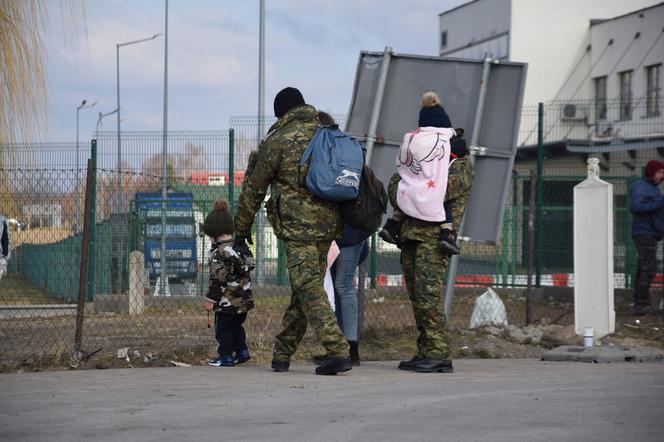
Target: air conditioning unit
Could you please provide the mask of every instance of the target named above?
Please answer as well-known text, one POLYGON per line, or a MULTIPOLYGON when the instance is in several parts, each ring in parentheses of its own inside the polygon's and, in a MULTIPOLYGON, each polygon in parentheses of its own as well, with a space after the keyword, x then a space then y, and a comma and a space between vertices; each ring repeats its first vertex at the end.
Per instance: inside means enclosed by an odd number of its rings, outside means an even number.
POLYGON ((585 104, 573 103, 565 103, 561 105, 561 120, 566 121, 585 121, 587 118, 587 110, 585 104))

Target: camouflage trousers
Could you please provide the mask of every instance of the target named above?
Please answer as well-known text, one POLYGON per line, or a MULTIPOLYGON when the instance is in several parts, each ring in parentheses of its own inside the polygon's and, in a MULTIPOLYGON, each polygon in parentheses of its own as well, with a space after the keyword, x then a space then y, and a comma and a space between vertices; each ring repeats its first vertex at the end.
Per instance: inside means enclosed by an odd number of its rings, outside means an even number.
POLYGON ((449 339, 442 298, 442 289, 448 258, 439 251, 436 241, 425 242, 407 241, 402 244, 401 253, 401 263, 408 294, 412 305, 416 326, 419 333, 417 340, 417 356, 439 359, 445 359, 450 358, 449 339))
POLYGON ((323 283, 326 267, 328 249, 330 245, 329 241, 316 242, 312 241, 284 241, 287 258, 287 266, 291 283, 291 301, 284 314, 282 322, 283 330, 276 337, 273 354, 274 359, 288 361, 295 352, 306 331, 308 323, 311 323, 316 334, 329 355, 334 357, 347 356, 349 352, 349 346, 339 326, 324 289, 323 283))

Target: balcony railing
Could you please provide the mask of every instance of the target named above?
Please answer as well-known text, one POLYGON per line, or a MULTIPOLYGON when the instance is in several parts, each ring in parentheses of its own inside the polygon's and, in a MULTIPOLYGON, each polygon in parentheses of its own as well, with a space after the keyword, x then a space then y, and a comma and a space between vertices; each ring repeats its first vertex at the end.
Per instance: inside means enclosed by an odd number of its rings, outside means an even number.
MULTIPOLYGON (((543 140, 545 144, 569 141, 604 144, 621 140, 640 140, 664 137, 664 117, 661 111, 661 103, 648 102, 644 96, 628 100, 616 99, 560 100, 544 102, 543 140)), ((538 107, 536 105, 523 107, 518 143, 519 147, 532 146, 537 144, 538 107)))

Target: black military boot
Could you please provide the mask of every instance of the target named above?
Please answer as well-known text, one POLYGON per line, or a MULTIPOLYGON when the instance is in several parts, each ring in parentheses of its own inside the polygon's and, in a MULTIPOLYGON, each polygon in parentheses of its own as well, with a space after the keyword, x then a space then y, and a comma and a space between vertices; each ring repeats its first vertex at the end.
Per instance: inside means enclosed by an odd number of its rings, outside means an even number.
POLYGON ((453 368, 452 361, 448 359, 442 359, 424 358, 417 363, 413 364, 412 370, 419 373, 453 373, 453 368))
POLYGON ((423 360, 424 359, 420 357, 416 355, 417 356, 415 356, 409 360, 401 361, 398 366, 399 369, 404 370, 412 371, 414 369, 413 366, 423 360))
POLYGON ((360 364, 359 348, 358 347, 359 345, 357 341, 348 341, 350 348, 349 353, 350 355, 350 359, 353 366, 359 366, 360 364))
POLYGON ((442 252, 447 255, 456 255, 460 254, 460 249, 457 244, 457 236, 455 231, 450 229, 441 229, 439 239, 439 247, 442 252))
POLYGON ((399 236, 399 223, 392 218, 388 218, 383 227, 379 233, 379 237, 385 241, 392 244, 399 245, 400 241, 399 236))
POLYGON ((348 371, 352 369, 352 363, 349 357, 330 357, 325 364, 318 366, 315 370, 315 374, 320 375, 335 375, 340 372, 344 372, 348 371))
POLYGON ((273 359, 271 363, 271 368, 276 372, 288 372, 290 363, 289 361, 285 361, 274 359, 273 359))
POLYGON ((329 358, 327 354, 323 354, 325 355, 317 355, 313 356, 312 361, 314 364, 319 366, 322 365, 326 364, 329 358))

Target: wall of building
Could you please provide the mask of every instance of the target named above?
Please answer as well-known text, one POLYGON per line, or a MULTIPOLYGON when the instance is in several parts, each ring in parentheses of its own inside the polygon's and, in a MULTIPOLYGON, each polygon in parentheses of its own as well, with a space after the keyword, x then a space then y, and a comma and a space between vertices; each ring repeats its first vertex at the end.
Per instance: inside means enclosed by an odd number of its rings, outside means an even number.
POLYGON ((587 79, 592 64, 589 56, 583 56, 590 41, 590 19, 608 19, 656 4, 661 0, 500 0, 476 0, 439 15, 439 42, 440 54, 444 56, 480 59, 488 52, 499 58, 505 54, 509 60, 529 63, 524 105, 531 105, 556 98, 588 99, 593 97, 587 79), (440 33, 447 30, 447 47, 440 47, 440 33))
POLYGON ((607 19, 652 5, 657 4, 659 0, 554 0, 512 0, 510 48, 510 60, 529 62, 528 77, 523 105, 531 105, 541 101, 551 100, 556 97, 577 99, 590 98, 590 90, 584 82, 591 64, 587 58, 578 66, 567 84, 566 81, 583 55, 590 40, 590 19, 607 19))
POLYGON ((497 57, 508 56, 509 45, 510 13, 511 0, 476 0, 439 16, 439 46, 441 55, 453 57, 481 59, 487 51, 497 57), (441 35, 442 31, 447 31, 447 43, 446 47, 441 47, 441 35))
POLYGON ((619 97, 619 84, 618 73, 627 70, 633 70, 632 89, 634 97, 643 97, 646 91, 646 66, 664 63, 664 37, 660 37, 664 23, 664 3, 656 7, 593 25, 590 29, 590 38, 593 49, 590 56, 593 67, 589 77, 588 95, 592 98, 594 93, 592 78, 603 76, 607 76, 607 99, 614 99, 619 97), (639 32, 641 36, 635 40, 634 35, 639 32), (608 42, 613 38, 613 44, 607 47, 608 42))

